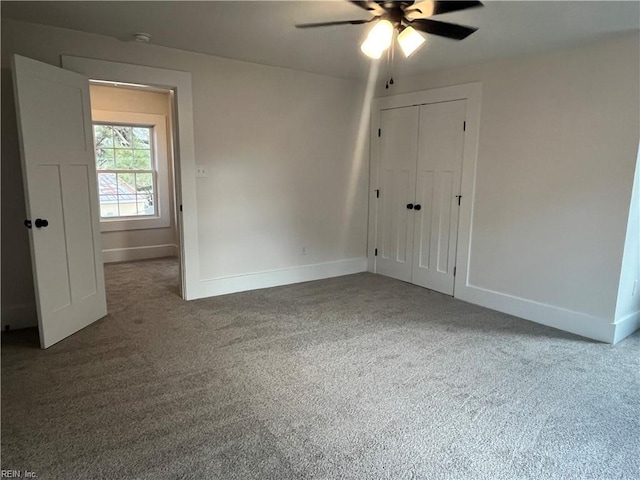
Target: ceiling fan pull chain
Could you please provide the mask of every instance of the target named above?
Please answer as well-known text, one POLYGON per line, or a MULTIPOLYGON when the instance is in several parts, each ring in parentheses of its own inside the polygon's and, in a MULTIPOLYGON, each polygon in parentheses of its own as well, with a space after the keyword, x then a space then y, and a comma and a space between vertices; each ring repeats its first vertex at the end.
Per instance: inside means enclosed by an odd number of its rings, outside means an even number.
MULTIPOLYGON (((390 75, 391 65, 390 67, 391 59, 391 48, 387 50, 386 55, 387 70, 387 74, 390 75)), ((389 89, 389 81, 387 80, 386 82, 385 89, 389 89)))
POLYGON ((388 79, 385 85, 385 89, 389 89, 394 83, 394 80, 392 74, 394 59, 395 55, 395 41, 387 51, 387 71, 388 79))
POLYGON ((394 41, 391 46, 389 50, 389 79, 387 83, 387 87, 385 88, 389 89, 394 84, 394 80, 392 74, 393 67, 395 58, 395 46, 396 42, 394 41))

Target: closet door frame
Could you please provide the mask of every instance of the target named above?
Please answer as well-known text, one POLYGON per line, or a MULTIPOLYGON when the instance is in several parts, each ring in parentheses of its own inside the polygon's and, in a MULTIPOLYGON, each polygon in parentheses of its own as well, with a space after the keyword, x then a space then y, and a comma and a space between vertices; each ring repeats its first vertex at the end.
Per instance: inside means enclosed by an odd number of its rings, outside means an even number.
POLYGON ((476 169, 478 150, 482 82, 470 83, 390 96, 374 99, 371 112, 371 128, 369 208, 368 239, 367 254, 369 271, 376 273, 376 249, 378 210, 379 203, 376 192, 380 189, 378 176, 379 154, 378 130, 380 126, 380 115, 383 110, 458 100, 466 100, 465 130, 462 165, 461 186, 461 203, 459 212, 456 263, 456 274, 454 284, 454 298, 470 284, 468 278, 475 192, 476 169))

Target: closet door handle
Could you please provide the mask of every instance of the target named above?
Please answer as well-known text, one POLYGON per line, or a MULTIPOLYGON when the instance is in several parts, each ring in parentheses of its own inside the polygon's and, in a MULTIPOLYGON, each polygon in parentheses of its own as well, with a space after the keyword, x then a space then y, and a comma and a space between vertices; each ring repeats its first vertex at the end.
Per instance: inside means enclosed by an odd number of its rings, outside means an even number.
POLYGON ((415 210, 417 211, 421 210, 421 206, 420 204, 416 204, 414 207, 415 210))
POLYGON ((410 204, 407 204, 406 208, 410 210, 414 208, 414 205, 412 203, 408 203, 410 204))

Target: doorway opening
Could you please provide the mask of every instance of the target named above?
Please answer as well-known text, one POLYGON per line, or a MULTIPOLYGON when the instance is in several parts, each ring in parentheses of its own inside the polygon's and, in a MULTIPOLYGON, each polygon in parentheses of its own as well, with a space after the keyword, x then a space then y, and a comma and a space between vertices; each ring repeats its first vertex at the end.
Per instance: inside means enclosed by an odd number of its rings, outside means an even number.
MULTIPOLYGON (((18 55, 14 55, 12 60, 17 116, 27 215, 25 227, 29 229, 35 296, 41 348, 47 348, 107 315, 104 268, 103 264, 100 216, 135 217, 146 230, 158 227, 144 222, 161 222, 159 173, 153 166, 151 141, 143 138, 150 137, 158 124, 107 118, 102 123, 111 146, 105 154, 104 182, 115 181, 115 209, 100 209, 91 110, 89 78, 112 82, 136 82, 135 86, 151 85, 170 90, 172 116, 164 121, 167 138, 174 142, 166 148, 173 156, 174 193, 173 210, 174 224, 177 231, 176 248, 179 252, 178 294, 186 300, 198 297, 198 242, 191 81, 190 73, 72 57, 62 56, 63 69, 18 55), (129 175, 128 190, 119 198, 118 173, 129 175), (116 129, 130 140, 128 146, 119 145, 121 152, 115 146, 116 129), (115 159, 118 154, 128 159, 130 168, 121 173, 115 159), (126 208, 126 194, 135 198, 126 208), (143 165, 147 158, 147 167, 134 166, 139 160, 143 165), (142 188, 137 188, 137 175, 142 188), (167 130, 167 122, 174 126, 167 130)), ((111 218, 113 231, 117 231, 117 223, 126 218, 111 218)))
POLYGON ((183 299, 189 300, 201 297, 199 270, 199 250, 198 219, 195 174, 195 158, 192 86, 191 74, 187 72, 71 56, 62 55, 62 67, 80 74, 90 79, 130 86, 144 85, 170 90, 172 95, 173 143, 176 205, 177 209, 180 280, 180 292, 183 299))
MULTIPOLYGON (((180 239, 178 228, 178 203, 176 199, 176 170, 174 150, 175 128, 173 90, 148 85, 90 80, 90 89, 93 132, 97 178, 103 260, 106 265, 132 263, 128 268, 118 268, 119 271, 136 275, 138 262, 165 259, 161 264, 167 268, 167 272, 177 272, 171 283, 170 290, 181 296, 180 239)), ((106 282, 108 291, 113 282, 106 282)))

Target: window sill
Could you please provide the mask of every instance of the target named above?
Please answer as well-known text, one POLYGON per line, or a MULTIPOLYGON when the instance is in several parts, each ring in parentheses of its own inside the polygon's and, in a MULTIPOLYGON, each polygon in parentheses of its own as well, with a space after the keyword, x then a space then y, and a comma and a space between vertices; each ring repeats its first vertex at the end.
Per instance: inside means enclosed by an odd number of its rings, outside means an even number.
POLYGON ((123 231, 147 229, 166 228, 170 227, 170 222, 169 215, 165 215, 160 217, 156 216, 152 217, 132 218, 124 219, 120 218, 111 220, 109 219, 101 219, 100 222, 101 232, 108 232, 123 231))

